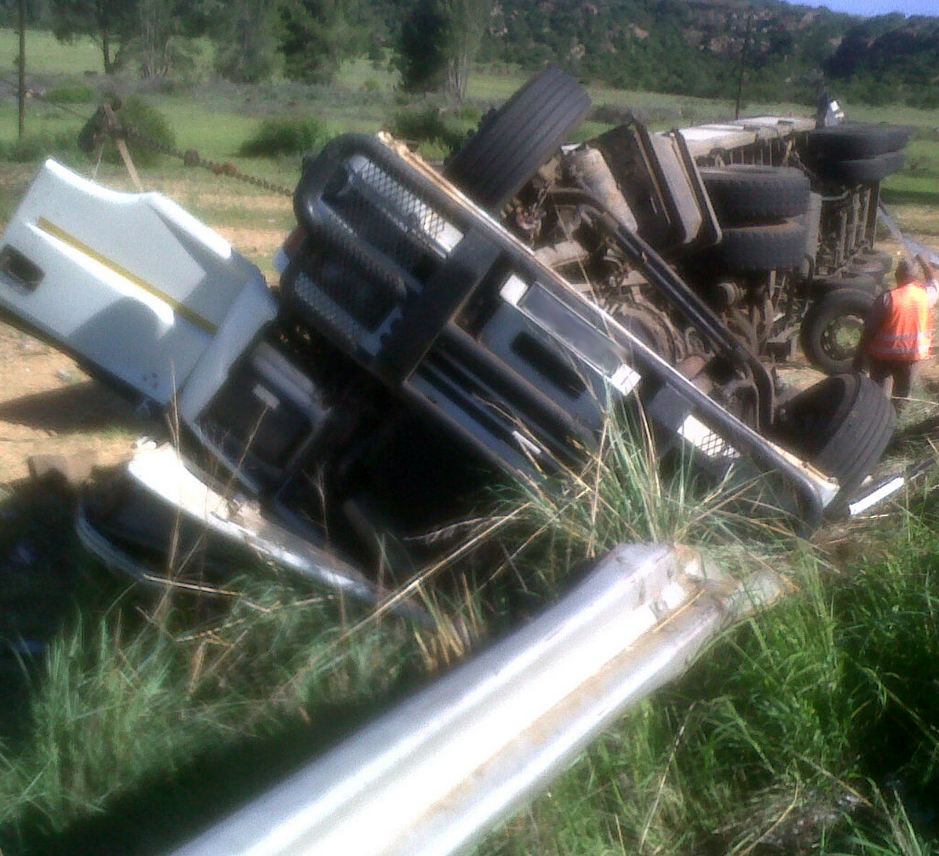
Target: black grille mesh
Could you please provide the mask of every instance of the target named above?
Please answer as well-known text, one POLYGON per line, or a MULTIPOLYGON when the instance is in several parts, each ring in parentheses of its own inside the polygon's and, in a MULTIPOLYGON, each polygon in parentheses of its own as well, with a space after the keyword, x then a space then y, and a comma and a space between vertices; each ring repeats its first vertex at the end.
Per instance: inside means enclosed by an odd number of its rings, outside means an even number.
POLYGON ((328 185, 323 195, 323 201, 348 229, 412 275, 421 277, 429 272, 427 268, 446 256, 446 249, 437 242, 445 232, 445 221, 414 194, 372 161, 357 157, 328 185))
POLYGON ((298 261, 294 274, 285 281, 285 298, 309 320, 325 322, 335 333, 353 343, 363 331, 374 332, 394 308, 404 302, 408 294, 404 279, 388 266, 381 264, 361 246, 352 235, 325 231, 311 237, 308 249, 298 261))

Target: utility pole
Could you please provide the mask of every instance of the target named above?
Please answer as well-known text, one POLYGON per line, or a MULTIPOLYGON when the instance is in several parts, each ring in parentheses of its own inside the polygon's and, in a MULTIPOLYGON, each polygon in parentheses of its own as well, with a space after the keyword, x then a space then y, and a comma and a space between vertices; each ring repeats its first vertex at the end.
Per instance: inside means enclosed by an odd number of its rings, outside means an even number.
POLYGON ((741 105, 743 85, 752 27, 753 17, 752 8, 748 14, 744 42, 741 52, 735 108, 735 119, 739 119, 741 105))
POLYGON ((26 94, 25 71, 25 49, 26 41, 25 37, 26 17, 26 0, 19 0, 18 9, 19 41, 18 74, 18 136, 22 139, 25 129, 25 108, 26 94))

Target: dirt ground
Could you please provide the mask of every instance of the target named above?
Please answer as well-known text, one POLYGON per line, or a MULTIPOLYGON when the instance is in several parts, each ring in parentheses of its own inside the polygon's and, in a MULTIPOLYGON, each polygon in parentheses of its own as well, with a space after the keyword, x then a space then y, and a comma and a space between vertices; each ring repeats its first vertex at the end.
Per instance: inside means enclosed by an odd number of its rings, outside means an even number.
POLYGON ((0 469, 0 486, 8 486, 28 476, 27 462, 32 455, 91 453, 101 465, 113 464, 130 454, 136 434, 145 430, 145 424, 136 417, 131 406, 103 385, 92 380, 68 357, 31 337, 5 324, 0 324, 0 469))

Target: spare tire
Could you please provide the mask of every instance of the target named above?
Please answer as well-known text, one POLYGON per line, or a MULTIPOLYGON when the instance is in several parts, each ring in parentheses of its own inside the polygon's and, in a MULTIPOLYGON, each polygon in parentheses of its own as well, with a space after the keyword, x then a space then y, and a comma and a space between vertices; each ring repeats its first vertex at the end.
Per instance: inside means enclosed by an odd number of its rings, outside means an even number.
POLYGON ((815 170, 821 178, 847 185, 874 183, 880 181, 900 169, 905 161, 905 156, 903 152, 890 152, 875 157, 853 160, 821 160, 816 163, 815 170))
POLYGON ((573 77, 556 67, 549 67, 532 78, 503 105, 483 118, 478 130, 445 165, 443 174, 467 196, 482 207, 492 212, 498 212, 557 150, 570 133, 579 125, 589 110, 591 102, 585 90, 573 77))
POLYGON ((722 229, 722 239, 714 251, 719 266, 728 271, 744 273, 801 267, 806 254, 806 226, 796 221, 786 221, 778 224, 741 227, 726 227, 722 229))
POLYGON ((840 374, 825 379, 794 397, 781 408, 778 421, 780 438, 786 446, 825 473, 838 479, 841 490, 828 510, 838 511, 879 460, 891 438, 896 420, 894 408, 879 386, 862 374, 840 374))
POLYGON ((839 160, 856 160, 869 158, 896 151, 905 147, 910 138, 912 129, 906 127, 883 124, 847 124, 817 129, 809 132, 807 136, 807 145, 810 153, 824 159, 839 160))
POLYGON ((801 346, 806 357, 815 367, 829 374, 837 374, 850 370, 861 336, 866 316, 875 300, 875 292, 849 288, 843 288, 825 293, 810 306, 801 324, 801 346))
POLYGON ((810 183, 805 174, 795 168, 752 165, 732 165, 720 168, 701 168, 700 173, 719 221, 722 225, 733 226, 760 223, 800 216, 806 212, 809 203, 810 183))

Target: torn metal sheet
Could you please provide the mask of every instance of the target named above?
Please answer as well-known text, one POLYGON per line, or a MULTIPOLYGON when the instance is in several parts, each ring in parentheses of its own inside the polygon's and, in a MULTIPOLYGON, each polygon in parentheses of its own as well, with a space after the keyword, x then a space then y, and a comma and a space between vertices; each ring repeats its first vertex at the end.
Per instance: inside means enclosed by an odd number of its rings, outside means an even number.
POLYGON ((901 472, 894 474, 869 485, 853 497, 848 505, 849 516, 856 517, 865 515, 935 468, 939 463, 939 458, 931 456, 909 466, 901 472))
POLYGON ((698 554, 686 548, 655 545, 623 545, 604 557, 581 583, 550 610, 294 774, 175 854, 181 856, 307 854, 372 856, 446 854, 462 850, 525 801, 549 785, 585 747, 631 705, 683 671, 722 629, 779 596, 782 582, 770 573, 756 574, 743 584, 706 565, 698 554))
MULTIPOLYGON (((263 514, 255 501, 242 497, 226 497, 211 487, 187 466, 177 449, 169 443, 154 447, 142 448, 127 465, 126 474, 134 486, 204 528, 210 534, 230 544, 247 549, 259 556, 308 578, 319 584, 368 603, 379 604, 385 598, 382 590, 351 564, 272 521, 263 514)), ((146 565, 115 544, 92 523, 84 506, 79 513, 77 531, 84 545, 109 566, 140 580, 153 579, 146 565)), ((395 609, 412 617, 425 617, 422 609, 400 603, 395 609)))

